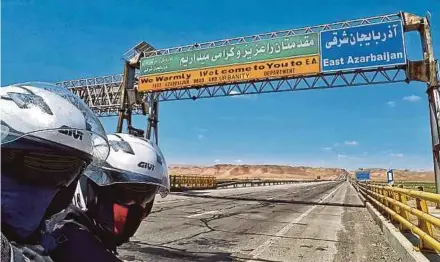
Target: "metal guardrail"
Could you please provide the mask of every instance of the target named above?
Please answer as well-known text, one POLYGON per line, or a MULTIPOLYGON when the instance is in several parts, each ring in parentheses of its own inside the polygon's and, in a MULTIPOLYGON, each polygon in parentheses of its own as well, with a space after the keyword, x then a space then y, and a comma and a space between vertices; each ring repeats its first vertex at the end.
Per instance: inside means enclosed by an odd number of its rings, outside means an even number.
POLYGON ((214 176, 207 176, 185 175, 170 175, 170 184, 171 190, 176 190, 199 189, 213 189, 217 188, 217 184, 216 179, 214 176))
POLYGON ((364 182, 355 182, 354 184, 358 191, 378 210, 393 223, 398 223, 399 229, 403 232, 411 232, 419 237, 419 243, 418 250, 440 253, 440 243, 438 238, 434 234, 433 227, 440 228, 440 219, 430 214, 427 202, 440 203, 440 194, 424 192, 422 187, 418 190, 406 189, 399 185, 401 187, 382 186, 364 182), (417 217, 417 223, 411 222, 410 214, 417 217), (411 206, 409 202, 415 202, 415 207, 411 206))
POLYGON ((277 185, 298 183, 315 182, 334 181, 332 180, 319 179, 309 180, 279 180, 257 179, 235 180, 218 180, 213 176, 184 175, 170 175, 170 182, 171 190, 176 191, 188 190, 203 189, 211 189, 233 187, 233 188, 240 187, 247 187, 277 185))
POLYGON ((258 186, 279 185, 286 184, 301 183, 312 182, 316 182, 333 181, 331 180, 316 179, 314 180, 250 180, 232 181, 218 182, 217 184, 217 188, 232 187, 245 187, 249 186, 251 187, 258 186))

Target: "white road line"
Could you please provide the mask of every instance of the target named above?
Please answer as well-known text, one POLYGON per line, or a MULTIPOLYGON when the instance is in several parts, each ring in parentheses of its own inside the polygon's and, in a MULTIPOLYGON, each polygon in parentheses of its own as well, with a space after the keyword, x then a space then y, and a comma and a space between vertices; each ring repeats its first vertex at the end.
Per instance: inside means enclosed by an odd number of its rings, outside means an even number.
POLYGON ((166 204, 178 202, 185 201, 183 200, 171 200, 169 201, 162 201, 154 203, 155 205, 162 204, 166 204))
MULTIPOLYGON (((258 257, 266 248, 266 247, 270 245, 273 240, 277 237, 280 237, 282 236, 290 230, 294 225, 298 223, 305 217, 313 211, 318 205, 315 205, 311 207, 306 211, 283 228, 278 231, 275 235, 276 237, 273 237, 270 238, 251 252, 250 255, 254 258, 258 257)), ((321 199, 318 203, 321 203, 328 199, 331 196, 345 184, 346 183, 343 183, 334 190, 328 194, 325 198, 321 199)))
POLYGON ((188 218, 196 217, 208 214, 212 214, 220 212, 217 210, 213 210, 215 211, 209 211, 201 213, 188 216, 185 217, 188 218))

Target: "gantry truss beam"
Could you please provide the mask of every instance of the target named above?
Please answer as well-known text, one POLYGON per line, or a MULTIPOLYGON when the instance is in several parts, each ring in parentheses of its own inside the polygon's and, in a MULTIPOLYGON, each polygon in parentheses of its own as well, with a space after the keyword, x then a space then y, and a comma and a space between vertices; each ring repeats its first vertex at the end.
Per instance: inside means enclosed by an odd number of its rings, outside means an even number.
MULTIPOLYGON (((267 80, 245 83, 236 83, 214 86, 207 86, 196 88, 163 91, 155 94, 159 101, 169 101, 189 99, 211 98, 215 97, 290 91, 363 85, 400 82, 408 80, 404 68, 390 67, 392 68, 380 68, 372 70, 361 70, 322 74, 306 77, 296 76, 290 79, 267 80)), ((137 45, 124 54, 124 59, 132 62, 133 66, 138 67, 139 58, 145 57, 183 52, 198 49, 202 49, 256 41, 272 38, 316 32, 333 29, 348 28, 356 26, 383 22, 394 21, 402 19, 402 13, 396 13, 352 20, 306 27, 259 34, 183 46, 156 50, 144 42, 137 45)), ((98 116, 116 116, 121 108, 122 74, 108 76, 59 82, 58 85, 68 88, 83 99, 98 116)), ((140 114, 142 111, 139 105, 132 105, 132 114, 140 114)), ((144 100, 152 93, 143 93, 144 100)), ((137 76, 132 88, 137 88, 137 76)))
MULTIPOLYGON (((67 88, 86 102, 86 103, 97 115, 102 117, 107 116, 114 116, 118 114, 120 103, 122 80, 122 73, 117 75, 112 75, 101 77, 65 81, 56 83, 58 85, 67 88)), ((140 111, 140 107, 136 108, 140 111)), ((139 113, 138 111, 133 113, 139 113)))
POLYGON ((176 90, 161 92, 160 94, 159 101, 171 101, 176 100, 208 98, 217 97, 267 93, 277 92, 294 91, 317 89, 326 89, 340 87, 367 85, 403 82, 407 81, 406 71, 402 68, 384 68, 372 70, 359 70, 351 72, 322 74, 317 76, 299 77, 292 79, 283 79, 271 81, 267 81, 253 82, 241 84, 233 84, 220 86, 197 88, 199 89, 176 90))
POLYGON ((436 192, 440 194, 440 100, 440 86, 437 61, 434 57, 430 24, 430 13, 425 17, 421 17, 408 13, 400 13, 384 15, 326 24, 227 39, 157 50, 145 42, 141 42, 124 54, 124 75, 117 75, 59 82, 58 85, 68 88, 74 93, 80 96, 99 117, 120 115, 116 132, 122 132, 123 120, 127 120, 130 129, 132 114, 141 114, 148 115, 147 131, 145 136, 148 140, 154 135, 157 144, 158 138, 158 107, 160 101, 169 101, 221 97, 278 92, 318 89, 327 89, 340 87, 381 84, 416 81, 425 82, 428 88, 432 145, 435 175, 436 179, 436 192), (136 93, 138 77, 136 72, 139 68, 140 60, 144 57, 172 54, 183 52, 257 41, 261 40, 323 31, 327 30, 349 28, 362 25, 402 20, 405 32, 418 31, 420 35, 423 52, 423 59, 419 61, 408 61, 407 65, 392 67, 384 67, 318 74, 309 76, 298 76, 281 79, 270 79, 240 83, 230 83, 214 86, 193 87, 180 89, 173 89, 157 92, 136 93), (147 104, 149 109, 146 113, 147 104))
MULTIPOLYGON (((181 90, 173 90, 156 93, 160 101, 169 101, 221 97, 278 92, 295 91, 317 89, 327 89, 339 87, 357 86, 366 85, 407 82, 408 78, 405 69, 401 67, 393 67, 389 68, 384 68, 360 70, 350 71, 352 72, 320 74, 316 76, 296 77, 298 78, 255 82, 198 88, 181 90)), ((96 114, 101 117, 118 115, 120 97, 122 80, 122 75, 109 76, 78 80, 64 81, 56 84, 66 87, 83 99, 96 114)), ((143 110, 138 106, 134 106, 132 114, 141 114, 143 110)), ((147 94, 146 92, 143 97, 146 98, 147 94)))

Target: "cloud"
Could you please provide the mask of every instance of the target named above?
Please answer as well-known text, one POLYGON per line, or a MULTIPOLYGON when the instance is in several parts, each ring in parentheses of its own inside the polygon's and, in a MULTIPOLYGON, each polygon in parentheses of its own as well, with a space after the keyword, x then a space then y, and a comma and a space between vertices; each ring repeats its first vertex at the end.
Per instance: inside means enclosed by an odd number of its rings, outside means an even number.
POLYGON ((246 94, 242 95, 241 92, 235 90, 231 90, 229 93, 230 95, 234 95, 230 97, 235 98, 250 99, 254 100, 257 99, 257 95, 255 94, 246 94))
POLYGON ((208 131, 208 129, 196 127, 197 128, 193 128, 193 130, 199 133, 203 133, 208 131))
POLYGON ((394 108, 396 106, 396 102, 394 101, 388 101, 387 104, 389 107, 394 108))
POLYGON ((249 121, 249 120, 254 121, 275 121, 277 120, 277 116, 275 115, 262 115, 250 116, 244 115, 238 116, 234 115, 236 116, 220 116, 219 115, 218 120, 236 121, 240 121, 244 120, 249 121))
POLYGON ((202 140, 206 138, 207 137, 203 134, 205 133, 209 130, 208 129, 196 127, 197 128, 193 128, 193 130, 197 132, 197 136, 198 140, 202 140))
POLYGON ((9 7, 25 6, 31 4, 32 4, 36 1, 30 0, 3 0, 2 3, 3 5, 7 5, 9 7))
POLYGON ((345 145, 354 146, 358 145, 358 142, 356 141, 345 141, 344 143, 345 145))
POLYGON ((323 147, 322 150, 326 152, 328 152, 332 151, 332 147, 323 147))
POLYGON ((410 96, 406 96, 402 99, 409 102, 417 102, 421 100, 421 97, 420 96, 412 95, 410 96))
POLYGON ((240 163, 244 162, 240 159, 237 159, 233 161, 236 163, 240 163))
POLYGON ((339 143, 334 143, 333 145, 336 147, 340 145, 339 143))
POLYGON ((216 159, 212 162, 216 163, 220 163, 220 160, 218 159, 216 159))
POLYGON ((400 153, 393 153, 389 154, 389 156, 394 157, 400 158, 404 157, 404 154, 400 153))
POLYGON ((233 121, 240 119, 236 116, 220 116, 219 115, 218 120, 228 120, 226 121, 235 120, 233 121))
POLYGON ((392 153, 392 150, 388 149, 389 150, 384 150, 378 152, 381 154, 388 154, 392 153))
POLYGON ((357 156, 353 155, 349 155, 342 153, 338 153, 336 156, 338 160, 345 161, 360 161, 364 158, 357 156))
POLYGON ((345 159, 349 157, 348 155, 342 154, 338 154, 337 157, 339 159, 345 159))

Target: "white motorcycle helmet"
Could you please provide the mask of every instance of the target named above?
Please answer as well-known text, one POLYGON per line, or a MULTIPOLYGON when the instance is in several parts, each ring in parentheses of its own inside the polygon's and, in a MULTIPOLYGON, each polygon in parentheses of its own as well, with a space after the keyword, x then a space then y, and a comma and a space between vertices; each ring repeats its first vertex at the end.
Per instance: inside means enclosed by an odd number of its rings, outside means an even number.
POLYGON ((1 150, 2 172, 27 183, 48 185, 67 186, 78 177, 86 166, 93 162, 96 166, 104 163, 109 153, 109 146, 103 126, 98 119, 82 100, 67 89, 43 82, 27 82, 29 83, 16 84, 0 88, 1 136, 1 150))
POLYGON ((145 139, 129 134, 115 133, 107 135, 110 146, 110 153, 105 165, 97 167, 91 164, 85 171, 78 184, 73 203, 78 207, 85 210, 117 245, 124 243, 135 233, 141 222, 151 211, 155 196, 159 193, 162 197, 166 197, 170 190, 170 183, 166 161, 160 149, 156 145, 145 139))
POLYGON ((2 231, 8 238, 17 241, 38 241, 40 232, 38 228, 42 220, 64 209, 69 205, 76 187, 76 183, 86 166, 93 162, 95 166, 104 163, 109 153, 109 146, 104 129, 98 119, 82 100, 67 89, 46 83, 37 82, 16 84, 0 88, 1 173, 2 231))

